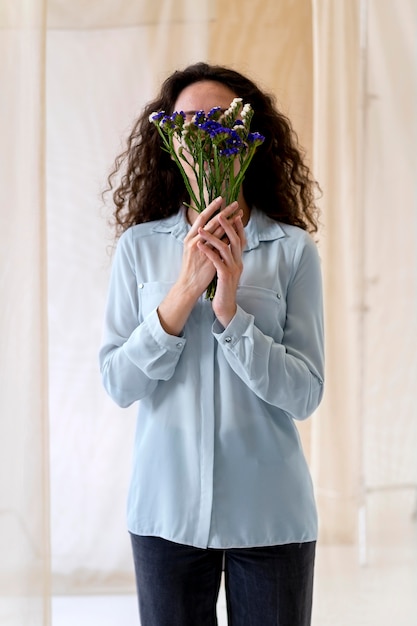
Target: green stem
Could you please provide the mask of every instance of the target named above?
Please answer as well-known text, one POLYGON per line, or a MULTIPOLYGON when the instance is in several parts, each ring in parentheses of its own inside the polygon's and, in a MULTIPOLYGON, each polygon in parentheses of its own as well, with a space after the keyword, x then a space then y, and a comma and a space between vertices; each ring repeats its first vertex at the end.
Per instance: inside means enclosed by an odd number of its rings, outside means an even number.
POLYGON ((198 184, 200 199, 200 213, 203 209, 205 204, 204 193, 204 164, 203 159, 201 137, 199 137, 198 154, 198 184))
MULTIPOLYGON (((170 133, 169 138, 170 140, 168 141, 165 134, 157 124, 156 126, 161 137, 167 150, 174 160, 176 164, 179 168, 185 184, 187 190, 190 196, 191 201, 197 206, 198 206, 197 198, 189 182, 188 176, 187 176, 182 164, 178 157, 172 142, 173 135, 174 134, 170 133)), ((182 159, 188 162, 186 158, 182 159)))
POLYGON ((216 197, 220 195, 221 193, 221 185, 218 184, 218 181, 220 181, 220 172, 219 161, 218 150, 216 145, 214 145, 213 148, 213 152, 214 174, 215 187, 215 190, 213 194, 216 197))
POLYGON ((256 147, 252 147, 243 161, 240 168, 238 174, 234 180, 233 187, 233 195, 237 194, 236 195, 236 200, 239 193, 240 188, 243 182, 245 175, 256 149, 256 147))

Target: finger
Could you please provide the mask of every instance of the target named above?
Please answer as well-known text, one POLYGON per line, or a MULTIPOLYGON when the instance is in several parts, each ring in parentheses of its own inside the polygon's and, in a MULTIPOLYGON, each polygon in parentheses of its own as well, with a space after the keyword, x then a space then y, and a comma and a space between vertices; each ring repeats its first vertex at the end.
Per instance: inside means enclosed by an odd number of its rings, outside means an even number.
POLYGON ((188 236, 189 237, 195 236, 199 228, 205 226, 210 219, 216 212, 220 210, 223 200, 223 199, 220 195, 210 203, 197 217, 190 229, 188 236))
POLYGON ((210 245, 208 245, 202 241, 197 243, 198 249, 211 261, 215 268, 218 273, 224 268, 224 262, 218 251, 213 249, 210 245))
POLYGON ((231 253, 234 261, 238 263, 241 262, 242 255, 242 251, 246 241, 242 220, 240 216, 238 216, 234 219, 233 224, 226 222, 222 216, 221 216, 219 221, 224 228, 229 241, 231 253))
POLYGON ((221 239, 225 237, 224 227, 219 224, 219 216, 222 215, 228 220, 233 221, 237 215, 243 216, 242 210, 238 210, 238 202, 236 201, 226 206, 220 213, 216 203, 221 200, 221 196, 215 200, 203 211, 199 215, 192 226, 186 238, 187 239, 191 239, 195 237, 199 228, 204 228, 205 232, 209 232, 219 239, 221 239), (218 212, 210 218, 206 217, 210 215, 217 210, 218 212))
POLYGON ((214 249, 217 253, 216 257, 217 256, 225 262, 229 264, 232 259, 232 257, 229 244, 203 229, 199 228, 199 234, 202 239, 198 243, 203 245, 204 248, 214 249))
POLYGON ((228 205, 224 208, 217 214, 212 217, 206 224, 204 228, 213 234, 219 227, 219 216, 222 215, 227 219, 231 219, 234 214, 238 211, 238 205, 237 201, 228 205))
POLYGON ((237 214, 235 221, 236 231, 242 242, 246 243, 246 237, 243 222, 243 210, 238 216, 237 214))
POLYGON ((224 229, 228 226, 232 226, 234 231, 238 234, 239 239, 244 243, 246 243, 246 239, 245 232, 243 224, 243 212, 244 211, 240 210, 232 216, 226 221, 224 219, 220 213, 219 218, 219 222, 224 229))
MULTIPOLYGON (((226 240, 227 239, 227 235, 226 234, 223 226, 219 224, 215 231, 211 233, 220 239, 226 240)), ((239 216, 243 216, 243 211, 239 209, 239 212, 232 215, 228 218, 227 219, 227 223, 231 224, 234 228, 234 223, 236 218, 239 216)), ((207 232, 207 228, 203 229, 207 232)), ((209 230, 208 230, 209 233, 211 231, 209 230)))
POLYGON ((234 217, 227 221, 221 214, 219 217, 219 222, 231 244, 240 244, 240 239, 237 233, 236 227, 235 223, 238 218, 234 217))
POLYGON ((235 222, 236 227, 236 231, 238 235, 241 242, 241 245, 242 251, 245 247, 247 242, 242 217, 238 217, 235 222))

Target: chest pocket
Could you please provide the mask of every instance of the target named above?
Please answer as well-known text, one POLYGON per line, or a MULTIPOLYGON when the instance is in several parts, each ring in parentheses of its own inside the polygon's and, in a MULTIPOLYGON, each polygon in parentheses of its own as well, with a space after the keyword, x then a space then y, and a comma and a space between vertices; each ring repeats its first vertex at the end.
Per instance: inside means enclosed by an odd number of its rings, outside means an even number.
POLYGON ((282 340, 286 316, 286 309, 285 300, 282 294, 272 290, 256 286, 243 285, 238 287, 237 296, 237 301, 243 310, 255 317, 255 325, 265 334, 272 337, 279 342, 282 340))
POLYGON ((141 283, 138 283, 137 289, 138 293, 138 321, 142 322, 144 318, 156 308, 158 307, 169 291, 174 283, 172 282, 145 282, 141 283))

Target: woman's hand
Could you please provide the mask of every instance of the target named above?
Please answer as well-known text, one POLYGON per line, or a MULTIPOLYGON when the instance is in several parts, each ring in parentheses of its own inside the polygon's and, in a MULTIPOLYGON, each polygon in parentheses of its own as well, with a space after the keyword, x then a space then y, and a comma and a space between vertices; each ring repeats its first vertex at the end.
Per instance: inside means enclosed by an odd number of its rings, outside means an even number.
POLYGON ((218 213, 221 207, 222 201, 221 197, 211 202, 205 210, 198 214, 184 240, 184 254, 182 267, 178 281, 185 289, 189 290, 194 294, 196 299, 204 292, 215 275, 216 269, 212 262, 201 250, 198 244, 201 242, 200 230, 203 229, 204 233, 208 233, 217 239, 221 239, 225 234, 224 225, 220 223, 220 214, 225 223, 233 223, 236 218, 238 207, 237 201, 227 206, 218 213))
POLYGON ((219 230, 217 218, 214 221, 213 215, 221 208, 222 198, 217 198, 203 211, 196 216, 188 233, 184 240, 184 246, 183 259, 181 271, 177 282, 181 285, 183 289, 193 294, 196 300, 205 290, 215 274, 215 269, 207 257, 201 253, 197 246, 200 239, 198 232, 199 228, 206 228, 214 234, 219 230))
POLYGON ((211 261, 217 272, 217 283, 216 292, 212 304, 214 313, 221 324, 225 327, 230 323, 237 310, 236 299, 237 288, 243 268, 242 254, 246 241, 241 213, 237 214, 232 220, 228 220, 222 211, 218 217, 219 227, 224 230, 226 238, 221 238, 207 229, 199 227, 199 234, 201 239, 197 244, 200 251, 211 261))
POLYGON ((197 300, 206 289, 215 275, 217 269, 211 258, 207 256, 205 249, 201 249, 206 236, 211 237, 214 242, 218 242, 225 234, 229 237, 225 229, 225 224, 229 231, 233 229, 233 225, 241 216, 237 202, 227 206, 218 213, 221 208, 223 198, 218 198, 209 204, 205 210, 198 214, 184 240, 184 247, 182 267, 177 281, 158 308, 158 314, 162 325, 166 332, 173 335, 180 334, 191 311, 197 300), (204 238, 200 235, 204 232, 204 238))

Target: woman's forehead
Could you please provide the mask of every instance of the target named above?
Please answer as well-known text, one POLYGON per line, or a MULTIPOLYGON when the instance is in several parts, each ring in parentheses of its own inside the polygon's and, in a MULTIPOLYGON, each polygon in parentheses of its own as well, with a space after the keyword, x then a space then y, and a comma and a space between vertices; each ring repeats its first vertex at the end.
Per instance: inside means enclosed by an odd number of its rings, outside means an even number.
POLYGON ((218 106, 225 111, 236 96, 236 95, 230 88, 223 84, 212 81, 201 81, 187 86, 179 95, 175 103, 175 111, 183 110, 187 117, 194 115, 196 111, 202 110, 207 112, 214 107, 218 106))

